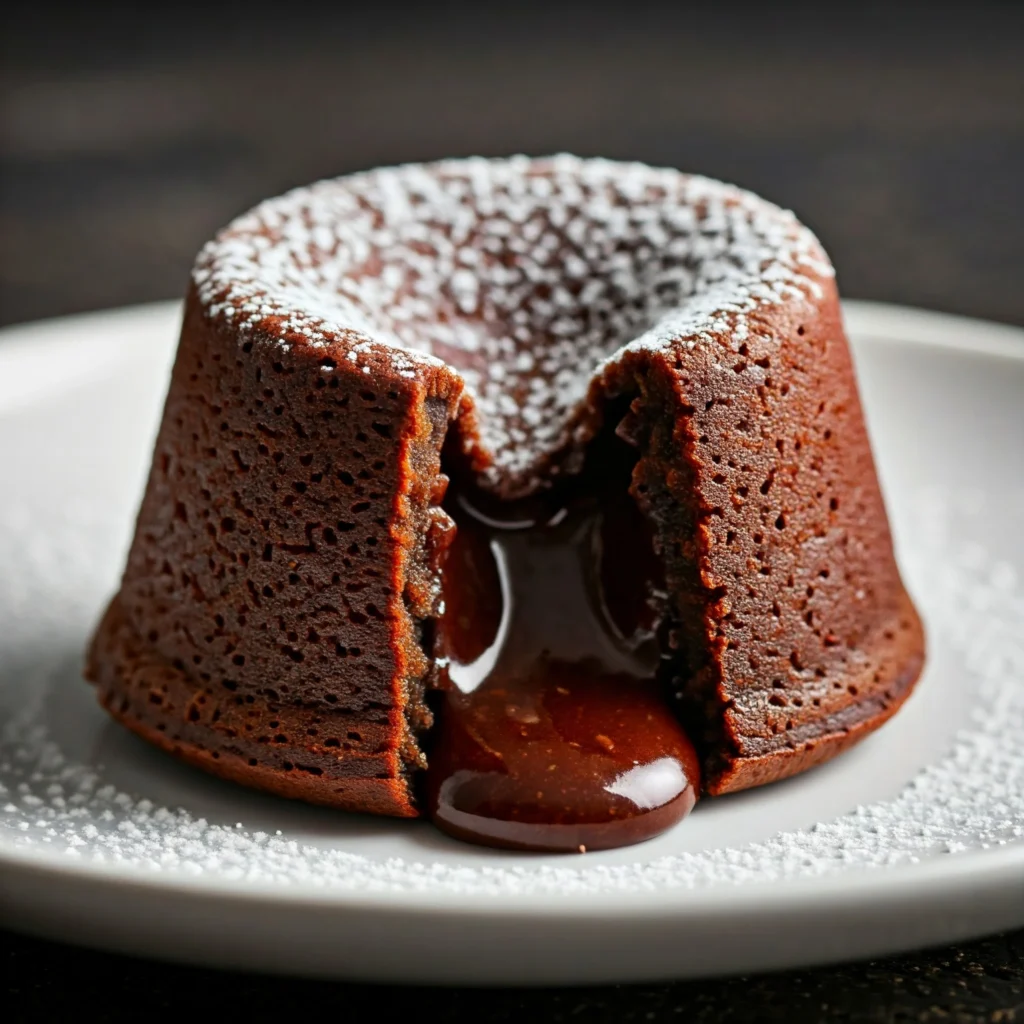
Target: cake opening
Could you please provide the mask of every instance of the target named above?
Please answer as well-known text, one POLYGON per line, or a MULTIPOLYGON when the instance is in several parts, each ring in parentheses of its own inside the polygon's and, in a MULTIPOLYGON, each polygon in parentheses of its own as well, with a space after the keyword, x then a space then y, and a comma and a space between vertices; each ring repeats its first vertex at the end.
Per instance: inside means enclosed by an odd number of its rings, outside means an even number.
POLYGON ((491 846, 569 852, 624 846, 651 838, 680 821, 694 806, 700 786, 697 754, 665 697, 659 636, 667 605, 662 566, 654 551, 649 525, 628 492, 630 464, 622 441, 600 447, 600 465, 574 481, 533 498, 512 502, 490 500, 468 487, 453 485, 444 505, 458 528, 442 564, 444 612, 437 625, 436 654, 445 694, 430 755, 427 782, 428 809, 436 825, 455 837, 491 846))

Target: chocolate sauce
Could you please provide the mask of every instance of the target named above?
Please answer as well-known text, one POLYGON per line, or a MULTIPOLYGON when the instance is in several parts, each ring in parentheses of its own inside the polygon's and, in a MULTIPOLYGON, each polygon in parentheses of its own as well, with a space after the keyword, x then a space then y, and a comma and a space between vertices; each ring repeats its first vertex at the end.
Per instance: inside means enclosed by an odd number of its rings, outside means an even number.
POLYGON ((438 657, 448 687, 428 771, 428 802, 434 824, 455 837, 486 845, 542 851, 579 851, 628 845, 656 836, 692 810, 700 787, 697 754, 663 697, 656 677, 660 661, 656 632, 666 599, 647 524, 623 486, 615 493, 579 494, 570 499, 484 505, 455 489, 445 505, 459 528, 443 564, 444 613, 438 627, 438 657))

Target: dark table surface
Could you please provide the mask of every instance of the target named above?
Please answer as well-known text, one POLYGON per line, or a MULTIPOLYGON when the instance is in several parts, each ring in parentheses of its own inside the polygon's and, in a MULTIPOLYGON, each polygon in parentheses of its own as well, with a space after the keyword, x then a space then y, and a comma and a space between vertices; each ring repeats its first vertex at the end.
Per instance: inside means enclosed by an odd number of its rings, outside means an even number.
MULTIPOLYGON (((905 303, 1024 324, 1024 17, 1016 4, 889 6, 718 6, 713 13, 668 3, 524 5, 372 5, 367 9, 251 3, 206 9, 156 3, 140 9, 37 3, 0 15, 0 323, 178 296, 197 247, 221 224, 259 199, 315 178, 382 163, 473 153, 575 151, 677 166, 737 182, 794 209, 816 230, 834 258, 845 295, 905 303)), ((385 1011, 455 1021, 995 1021, 1024 1020, 1024 932, 873 962, 738 980, 533 991, 424 990, 283 980, 155 964, 0 932, 3 1020, 48 1021, 84 1012, 109 1021, 201 1011, 262 1019, 310 1009, 352 1011, 372 1000, 385 1011)))

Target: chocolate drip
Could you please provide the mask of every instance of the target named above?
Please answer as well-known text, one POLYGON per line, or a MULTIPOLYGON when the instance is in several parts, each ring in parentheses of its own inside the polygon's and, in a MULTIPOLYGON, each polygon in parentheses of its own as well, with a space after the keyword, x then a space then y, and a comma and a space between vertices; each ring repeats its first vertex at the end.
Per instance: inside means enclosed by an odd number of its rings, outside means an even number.
POLYGON ((698 756, 663 697, 658 678, 660 658, 656 634, 666 600, 659 561, 654 555, 648 526, 623 486, 569 497, 484 505, 481 498, 454 490, 446 504, 459 529, 444 562, 444 612, 438 629, 438 653, 447 691, 428 773, 428 807, 437 826, 462 839, 493 846, 555 851, 610 848, 644 841, 676 823, 693 808, 699 789, 698 756))

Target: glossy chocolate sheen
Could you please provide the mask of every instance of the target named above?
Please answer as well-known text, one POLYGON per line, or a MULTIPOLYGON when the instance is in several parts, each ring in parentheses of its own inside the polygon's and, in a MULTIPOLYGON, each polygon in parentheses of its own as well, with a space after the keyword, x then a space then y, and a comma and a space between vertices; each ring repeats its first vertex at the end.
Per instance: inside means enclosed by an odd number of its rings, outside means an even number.
POLYGON ((429 759, 428 806, 435 824, 457 837, 489 845, 552 851, 573 851, 626 845, 648 839, 676 823, 692 809, 699 791, 698 757, 668 704, 658 674, 662 662, 657 634, 667 601, 660 563, 653 553, 649 529, 627 492, 628 482, 602 467, 600 491, 568 500, 498 505, 487 516, 461 495, 447 503, 458 529, 443 565, 444 614, 439 622, 437 650, 447 690, 429 759))
MULTIPOLYGON (((294 272, 303 282, 293 311, 233 294, 223 282, 250 277, 254 258, 309 227, 287 207, 241 219, 197 266, 152 467, 123 580, 93 639, 85 669, 105 707, 131 729, 184 759, 242 783, 343 808, 398 815, 421 814, 416 792, 433 715, 424 695, 433 680, 432 636, 438 611, 440 557, 452 526, 443 509, 442 447, 485 488, 506 495, 576 466, 602 424, 618 426, 636 447, 634 493, 653 525, 665 572, 667 685, 701 756, 704 791, 715 795, 769 782, 827 760, 882 724, 906 699, 923 665, 925 639, 896 565, 832 278, 820 248, 792 259, 793 287, 731 293, 725 313, 658 333, 657 343, 613 348, 654 324, 665 298, 648 283, 669 271, 696 290, 670 301, 701 310, 701 289, 724 289, 731 263, 722 256, 711 284, 699 275, 701 253, 728 253, 736 232, 763 222, 768 246, 781 213, 730 192, 698 234, 686 226, 708 206, 672 207, 663 190, 684 176, 599 163, 537 161, 521 173, 590 197, 594 180, 628 183, 572 209, 536 197, 537 216, 521 227, 473 207, 472 190, 521 172, 500 162, 418 169, 416 181, 460 179, 464 204, 451 229, 418 226, 413 255, 383 259, 370 235, 352 288, 388 277, 390 294, 416 296, 417 332, 436 323, 483 340, 502 334, 489 288, 507 305, 516 294, 501 282, 529 257, 538 280, 509 313, 508 330, 530 335, 500 369, 518 374, 512 407, 538 382, 544 394, 563 394, 544 360, 566 350, 565 324, 528 318, 604 288, 601 310, 580 312, 579 323, 617 325, 590 361, 583 352, 565 395, 579 399, 562 430, 543 434, 553 448, 512 476, 489 448, 488 409, 501 407, 492 371, 488 404, 473 400, 461 375, 483 365, 470 345, 414 360, 351 329, 308 328, 301 317, 333 303, 335 277, 316 271, 332 250, 319 244, 324 231, 340 245, 353 231, 342 212, 317 227, 294 272), (422 289, 422 272, 464 224, 480 228, 464 245, 478 253, 478 297, 457 302, 447 285, 422 289), (669 218, 655 231, 629 229, 633 214, 669 218), (634 322, 614 311, 629 284, 634 322), (599 230, 610 252, 587 241, 599 230), (754 210, 741 224, 729 211, 754 210), (547 280, 564 272, 564 290, 547 280)), ((353 187, 342 179, 319 187, 337 210, 374 208, 345 201, 353 187)), ((515 419, 502 434, 513 440, 530 425, 515 419)), ((408 205, 386 211, 391 220, 416 214, 408 205)))
POLYGON ((694 808, 699 791, 699 758, 667 704, 660 686, 628 678, 602 675, 589 666, 554 661, 537 668, 529 677, 492 683, 471 694, 454 693, 447 696, 428 774, 428 806, 433 823, 453 836, 484 845, 550 852, 580 852, 630 845, 654 837, 679 822, 694 808))

